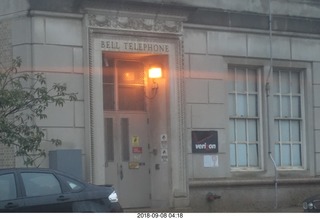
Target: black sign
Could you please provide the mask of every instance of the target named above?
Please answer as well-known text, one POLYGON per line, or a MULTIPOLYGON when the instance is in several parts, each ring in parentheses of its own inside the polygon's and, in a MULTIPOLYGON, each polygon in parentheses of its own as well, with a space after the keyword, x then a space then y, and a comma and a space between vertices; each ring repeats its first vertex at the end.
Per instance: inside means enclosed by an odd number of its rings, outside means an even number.
POLYGON ((192 153, 218 153, 218 132, 216 131, 192 131, 192 153))

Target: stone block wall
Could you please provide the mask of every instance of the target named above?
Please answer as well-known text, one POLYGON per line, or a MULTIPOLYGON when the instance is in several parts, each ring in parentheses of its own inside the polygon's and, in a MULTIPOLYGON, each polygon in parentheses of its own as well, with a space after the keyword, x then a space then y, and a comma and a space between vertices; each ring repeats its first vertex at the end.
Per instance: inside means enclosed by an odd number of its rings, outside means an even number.
MULTIPOLYGON (((4 66, 4 67, 8 67, 11 63, 12 57, 12 52, 11 31, 11 22, 9 21, 1 21, 0 24, 0 64, 4 66)), ((10 148, 1 144, 0 145, 0 168, 7 168, 14 167, 15 163, 14 154, 14 148, 10 147, 10 148)), ((3 71, 2 67, 0 67, 0 71, 3 71)))
MULTIPOLYGON (((44 129, 46 139, 57 138, 62 141, 62 145, 57 147, 48 142, 43 143, 43 147, 48 151, 62 149, 81 149, 83 152, 83 160, 85 151, 85 126, 84 122, 85 118, 84 111, 84 82, 82 28, 82 17, 46 16, 35 14, 31 16, 24 16, 13 19, 12 24, 12 37, 13 57, 20 56, 22 59, 22 64, 21 71, 28 72, 43 72, 46 78, 48 88, 52 87, 55 83, 66 84, 67 88, 67 92, 76 92, 78 100, 74 102, 66 101, 63 107, 49 105, 46 111, 47 119, 38 120, 37 124, 44 129)), ((40 163, 42 167, 48 167, 48 157, 40 163)), ((21 161, 17 160, 17 166, 22 165, 21 161)))

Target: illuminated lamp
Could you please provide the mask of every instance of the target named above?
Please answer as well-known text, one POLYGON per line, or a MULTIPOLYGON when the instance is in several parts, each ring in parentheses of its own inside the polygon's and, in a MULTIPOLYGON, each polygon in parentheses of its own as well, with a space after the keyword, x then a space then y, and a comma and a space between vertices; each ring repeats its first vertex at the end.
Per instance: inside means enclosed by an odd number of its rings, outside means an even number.
POLYGON ((158 91, 158 84, 155 80, 155 79, 163 77, 162 76, 162 69, 159 67, 151 67, 148 72, 148 77, 151 79, 153 79, 153 83, 151 88, 152 92, 152 96, 150 97, 149 98, 149 99, 153 99, 156 95, 158 91))
POLYGON ((159 67, 153 67, 149 69, 149 78, 154 79, 163 77, 162 76, 162 69, 159 67))

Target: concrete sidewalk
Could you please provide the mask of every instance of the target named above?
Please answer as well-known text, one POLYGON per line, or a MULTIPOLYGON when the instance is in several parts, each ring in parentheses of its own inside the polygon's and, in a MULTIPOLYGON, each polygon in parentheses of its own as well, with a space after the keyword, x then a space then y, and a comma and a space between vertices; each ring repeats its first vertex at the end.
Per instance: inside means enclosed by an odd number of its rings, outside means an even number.
POLYGON ((276 209, 274 209, 274 212, 285 213, 304 213, 303 207, 301 206, 293 206, 291 207, 280 207, 276 209))
POLYGON ((147 212, 173 212, 192 213, 304 213, 302 206, 292 206, 288 207, 277 207, 277 208, 265 211, 258 211, 238 212, 196 212, 192 211, 192 208, 171 209, 163 209, 145 208, 140 208, 128 209, 124 209, 124 212, 130 213, 147 212))

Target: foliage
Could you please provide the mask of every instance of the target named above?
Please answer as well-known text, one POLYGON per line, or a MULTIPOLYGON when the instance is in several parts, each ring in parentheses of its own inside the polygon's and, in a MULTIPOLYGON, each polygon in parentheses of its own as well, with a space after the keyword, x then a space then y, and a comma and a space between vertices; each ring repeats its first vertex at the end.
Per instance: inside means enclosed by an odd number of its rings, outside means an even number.
MULTIPOLYGON (((73 101, 77 100, 76 93, 68 93, 67 90, 66 84, 61 84, 55 83, 51 88, 47 88, 46 79, 43 73, 22 73, 18 72, 21 65, 21 58, 19 57, 12 61, 11 66, 9 67, 0 66, 0 143, 9 147, 15 147, 15 156, 23 156, 25 166, 33 166, 38 158, 46 156, 45 150, 41 148, 41 144, 45 139, 45 134, 41 127, 37 126, 36 121, 48 118, 45 112, 50 103, 63 108, 65 101, 73 101)), ((55 145, 61 145, 61 140, 57 139, 48 140, 55 145)))

